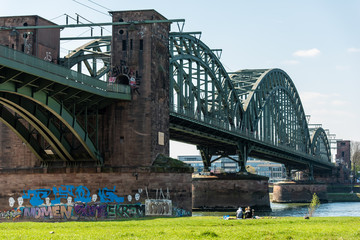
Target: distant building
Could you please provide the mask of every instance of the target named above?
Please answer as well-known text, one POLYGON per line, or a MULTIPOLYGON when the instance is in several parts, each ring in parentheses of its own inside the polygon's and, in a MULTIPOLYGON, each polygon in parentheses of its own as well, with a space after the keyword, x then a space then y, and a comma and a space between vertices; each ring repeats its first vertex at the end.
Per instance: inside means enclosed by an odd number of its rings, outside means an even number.
MULTIPOLYGON (((268 177, 270 182, 274 182, 286 179, 286 172, 285 168, 283 164, 266 161, 259 160, 250 158, 247 162, 247 166, 250 166, 254 168, 256 174, 268 177)), ((237 172, 239 169, 237 163, 232 160, 228 158, 220 158, 220 159, 212 163, 211 167, 211 171, 216 173, 227 172, 237 172)), ((195 155, 190 156, 178 156, 178 159, 194 167, 194 172, 203 172, 203 162, 201 156, 195 155)), ((230 157, 237 160, 239 156, 232 156, 230 157)), ((213 156, 213 160, 217 158, 217 156, 213 156)))
POLYGON ((260 175, 268 177, 270 182, 274 182, 278 181, 283 180, 286 178, 286 170, 284 165, 283 164, 266 161, 258 160, 254 159, 248 161, 247 164, 255 168, 257 174, 260 175))
POLYGON ((350 141, 348 140, 338 140, 337 143, 337 147, 336 162, 344 165, 349 169, 351 169, 351 164, 350 145, 350 141))

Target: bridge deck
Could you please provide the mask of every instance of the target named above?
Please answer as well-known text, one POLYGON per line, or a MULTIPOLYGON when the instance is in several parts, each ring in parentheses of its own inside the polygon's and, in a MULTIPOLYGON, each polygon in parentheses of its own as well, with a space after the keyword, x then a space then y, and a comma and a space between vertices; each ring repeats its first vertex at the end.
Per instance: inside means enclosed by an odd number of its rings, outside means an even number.
POLYGON ((242 133, 234 129, 226 128, 190 118, 178 113, 172 112, 170 114, 170 138, 173 140, 184 142, 196 145, 205 145, 215 149, 219 149, 219 154, 224 151, 230 155, 236 155, 239 142, 246 142, 252 145, 253 149, 248 156, 290 165, 294 168, 299 169, 307 169, 309 163, 312 163, 314 168, 319 169, 332 169, 335 165, 326 161, 319 161, 319 159, 314 156, 279 145, 275 145, 257 138, 249 134, 242 133))
POLYGON ((51 96, 59 99, 66 102, 79 102, 79 100, 85 101, 89 103, 96 103, 110 99, 116 100, 131 100, 130 86, 119 84, 110 84, 66 68, 37 58, 14 50, 4 46, 0 46, 0 85, 9 81, 15 81, 19 88, 27 86, 31 86, 35 91, 47 91, 51 96))

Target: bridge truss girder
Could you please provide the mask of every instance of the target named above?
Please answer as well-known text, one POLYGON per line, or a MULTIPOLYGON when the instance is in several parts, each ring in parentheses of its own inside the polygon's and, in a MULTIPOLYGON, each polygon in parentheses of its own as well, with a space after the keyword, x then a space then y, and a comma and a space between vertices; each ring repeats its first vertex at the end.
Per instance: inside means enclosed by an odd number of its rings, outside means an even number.
POLYGON ((231 76, 235 86, 242 88, 242 83, 248 80, 246 87, 247 91, 242 90, 240 97, 243 101, 245 113, 242 123, 242 130, 253 132, 256 138, 270 142, 275 145, 283 145, 295 150, 310 153, 310 141, 309 132, 305 115, 300 98, 292 81, 288 75, 283 71, 279 69, 271 69, 267 70, 255 70, 251 76, 251 70, 240 71, 231 76), (250 83, 249 79, 253 80, 250 83))
POLYGON ((110 57, 111 59, 111 36, 109 37, 104 37, 97 39, 91 41, 81 46, 68 54, 64 58, 60 59, 60 64, 70 69, 77 65, 77 72, 83 72, 83 65, 87 69, 87 73, 92 77, 99 79, 109 72, 111 68, 110 57))
POLYGON ((325 130, 322 128, 317 128, 313 135, 311 139, 311 153, 315 156, 319 158, 324 161, 329 161, 330 163, 331 155, 330 148, 330 144, 327 137, 325 130))
POLYGON ((239 154, 238 162, 240 169, 245 169, 245 164, 248 156, 258 157, 262 159, 286 164, 289 168, 301 170, 308 169, 331 169, 330 157, 325 160, 314 154, 312 149, 320 149, 312 145, 305 115, 299 95, 292 80, 283 70, 275 69, 242 70, 228 75, 215 54, 204 44, 198 39, 186 33, 171 33, 170 38, 170 133, 171 139, 197 145, 202 155, 205 166, 210 166, 213 155, 226 156, 239 154))
POLYGON ((242 106, 238 99, 229 77, 227 73, 216 56, 213 51, 195 37, 186 34, 176 33, 172 33, 170 37, 170 105, 174 111, 199 119, 209 122, 231 126, 239 126, 242 115, 242 106))

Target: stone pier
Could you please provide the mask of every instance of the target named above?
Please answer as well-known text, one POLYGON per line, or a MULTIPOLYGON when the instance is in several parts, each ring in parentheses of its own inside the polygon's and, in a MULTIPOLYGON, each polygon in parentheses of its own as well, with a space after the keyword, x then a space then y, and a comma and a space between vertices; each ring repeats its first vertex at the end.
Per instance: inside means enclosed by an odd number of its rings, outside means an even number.
POLYGON ((275 183, 273 187, 273 202, 280 203, 306 203, 311 202, 314 193, 316 193, 320 201, 327 201, 327 184, 321 183, 299 182, 292 181, 283 182, 275 183))
POLYGON ((192 184, 193 211, 233 211, 240 207, 244 207, 249 206, 257 210, 267 211, 270 210, 270 206, 268 184, 268 178, 262 176, 251 174, 228 174, 210 175, 206 176, 197 174, 193 175, 192 184))

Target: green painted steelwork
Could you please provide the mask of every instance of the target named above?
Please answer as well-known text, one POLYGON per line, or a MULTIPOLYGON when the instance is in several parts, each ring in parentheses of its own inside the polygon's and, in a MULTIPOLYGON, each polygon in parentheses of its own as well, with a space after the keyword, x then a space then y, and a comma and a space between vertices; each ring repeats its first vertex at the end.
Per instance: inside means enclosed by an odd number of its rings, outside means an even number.
POLYGON ((313 135, 311 139, 311 153, 315 156, 316 156, 325 161, 329 161, 329 159, 331 159, 330 145, 325 131, 323 128, 317 128, 313 135))
MULTIPOLYGON (((200 40, 201 32, 169 33, 170 69, 170 137, 175 140, 196 144, 201 151, 205 166, 210 167, 212 155, 227 156, 234 153, 239 155, 238 164, 244 172, 247 156, 259 157, 289 165, 288 169, 310 169, 311 175, 314 168, 331 169, 333 165, 330 160, 330 149, 325 132, 319 128, 311 140, 305 115, 299 95, 292 80, 284 71, 277 69, 242 70, 228 74, 220 61, 218 54, 222 49, 211 49, 200 40)), ((78 72, 55 65, 5 47, 0 46, 0 91, 7 96, 0 99, 3 105, 10 109, 0 112, 4 122, 12 128, 26 142, 39 158, 45 158, 44 147, 35 144, 30 131, 18 126, 17 122, 23 122, 16 118, 16 113, 26 120, 34 129, 46 138, 52 148, 62 160, 72 160, 73 147, 63 135, 63 126, 80 142, 90 158, 101 161, 101 157, 97 150, 98 143, 97 132, 89 134, 88 112, 91 108, 95 117, 94 128, 98 128, 98 109, 108 105, 115 100, 131 100, 130 86, 99 81, 110 69, 110 37, 96 39, 80 47, 67 55, 60 63, 67 67, 71 68, 78 64, 78 72), (59 121, 57 125, 47 121, 43 111, 59 121), (83 64, 92 77, 81 74, 83 64), (77 116, 85 116, 83 127, 79 124, 77 116), (102 67, 97 65, 98 59, 102 59, 102 67), (34 103, 35 107, 31 107, 29 103, 34 103), (92 140, 89 135, 95 135, 92 140)), ((125 25, 143 23, 159 23, 163 20, 123 23, 106 23, 110 25, 125 25)), ((31 26, 23 28, 19 26, 13 29, 24 29, 45 28, 49 26, 31 26)), ((84 27, 89 24, 81 25, 50 26, 49 28, 62 27, 84 27)), ((166 20, 162 22, 174 22, 174 20, 166 20)))
MULTIPOLYGON (((77 119, 77 115, 86 109, 86 115, 89 107, 98 111, 99 106, 103 107, 110 104, 114 101, 125 100, 131 100, 130 86, 118 84, 111 84, 99 80, 25 54, 0 45, 0 92, 8 93, 8 97, 3 99, 2 104, 17 114, 21 115, 49 144, 54 153, 59 158, 66 161, 73 161, 75 157, 72 155, 73 143, 70 144, 63 134, 64 129, 72 135, 88 155, 82 158, 92 159, 101 163, 103 162, 101 155, 98 151, 96 146, 90 138, 91 135, 96 135, 93 140, 97 143, 97 129, 93 130, 95 134, 90 134, 87 131, 90 124, 85 124, 86 130, 81 126, 77 119), (56 126, 48 121, 50 115, 59 122, 56 126), (36 106, 47 111, 47 117, 37 110, 36 106), (24 100, 19 100, 20 96, 24 100)), ((38 158, 45 160, 49 157, 44 154, 44 148, 34 145, 28 133, 24 133, 23 129, 19 129, 11 127, 30 147, 38 158)), ((12 126, 13 119, 7 118, 10 122, 6 124, 12 126)))
POLYGON ((231 154, 239 154, 239 166, 244 170, 247 156, 251 156, 291 165, 292 169, 311 169, 315 168, 330 169, 335 166, 331 163, 330 148, 327 142, 326 134, 320 134, 311 142, 309 130, 301 101, 294 84, 288 75, 283 71, 279 69, 242 70, 228 74, 213 51, 191 33, 171 33, 169 42, 170 54, 170 139, 186 142, 197 145, 201 152, 205 166, 209 166, 211 155, 229 156, 231 154))
MULTIPOLYGON (((87 134, 85 131, 76 120, 71 113, 68 112, 59 102, 54 99, 50 97, 43 91, 38 92, 34 92, 31 87, 24 87, 20 89, 16 89, 16 84, 12 82, 8 82, 6 83, 0 84, 0 92, 7 92, 17 94, 28 99, 33 100, 34 104, 38 104, 50 112, 60 120, 76 137, 84 147, 89 154, 92 159, 97 160, 95 159, 101 160, 96 148, 92 142, 87 136, 87 134)), ((46 130, 47 133, 51 132, 51 127, 46 130)), ((54 136, 60 137, 59 135, 53 132, 54 136)), ((57 137, 52 140, 56 141, 57 137)))
POLYGON ((229 126, 240 126, 243 111, 241 103, 237 96, 236 90, 226 71, 211 49, 210 49, 198 39, 191 35, 179 33, 171 33, 170 38, 170 106, 173 112, 186 115, 206 122, 211 123, 215 120, 222 124, 226 124, 229 126))
POLYGON ((89 37, 61 37, 60 40, 61 41, 78 40, 83 40, 98 39, 110 39, 113 37, 111 36, 91 36, 89 37))
MULTIPOLYGON (((70 154, 71 148, 69 142, 64 138, 60 136, 61 133, 55 124, 51 121, 49 121, 49 116, 40 111, 36 104, 34 104, 30 99, 23 98, 19 95, 6 93, 2 92, 0 96, 0 103, 10 109, 14 112, 19 116, 26 120, 36 131, 42 135, 51 146, 52 150, 64 161, 73 161, 74 159, 70 154)), ((42 155, 42 152, 37 152, 36 155, 42 155)), ((28 129, 30 135, 30 129, 28 129)))
POLYGON ((99 79, 110 71, 110 58, 111 54, 110 49, 111 43, 111 39, 107 38, 99 38, 91 41, 87 43, 76 49, 61 59, 61 65, 70 69, 74 66, 77 65, 78 72, 82 73, 82 64, 84 64, 88 71, 87 73, 92 77, 99 79), (101 61, 102 64, 100 69, 98 69, 98 61, 101 61), (92 60, 92 64, 89 63, 88 60, 92 60))
POLYGON ((305 153, 310 153, 310 141, 309 131, 304 110, 303 109, 299 95, 290 77, 283 71, 279 69, 270 69, 266 70, 243 70, 231 76, 235 86, 239 91, 239 98, 242 99, 245 113, 240 129, 255 133, 256 137, 276 145, 283 145, 291 148, 297 151, 301 151, 305 153))
POLYGON ((44 149, 42 149, 38 142, 34 137, 28 130, 28 128, 21 123, 16 115, 14 115, 9 111, 2 105, 0 107, 0 121, 1 121, 5 124, 15 133, 16 133, 23 143, 25 143, 28 147, 35 155, 38 159, 42 159, 46 158, 46 155, 44 149))
MULTIPOLYGON (((42 90, 56 83, 67 86, 73 89, 77 89, 83 92, 87 92, 96 95, 109 99, 131 100, 130 86, 119 84, 113 84, 109 85, 109 83, 96 79, 60 66, 58 65, 47 62, 33 56, 28 55, 0 45, 0 66, 7 66, 16 71, 18 71, 19 74, 23 72, 49 81, 48 85, 40 86, 42 85, 36 86, 38 90, 42 90)), ((45 90, 51 90, 50 88, 45 90)))

